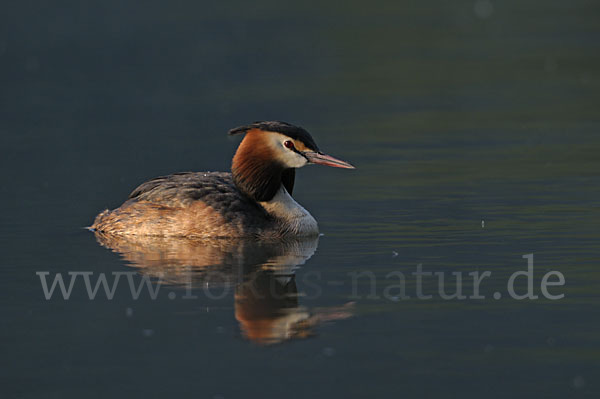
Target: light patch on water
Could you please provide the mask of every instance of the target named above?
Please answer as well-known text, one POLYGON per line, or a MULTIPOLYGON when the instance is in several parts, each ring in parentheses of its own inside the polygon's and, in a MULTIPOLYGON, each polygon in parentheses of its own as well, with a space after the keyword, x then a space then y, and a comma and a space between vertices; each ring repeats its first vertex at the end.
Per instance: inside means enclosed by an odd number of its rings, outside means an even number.
POLYGON ((490 17, 494 12, 494 8, 492 2, 488 0, 477 0, 474 4, 473 9, 476 16, 482 19, 486 19, 490 17))
POLYGON ((585 379, 581 376, 578 376, 574 377, 572 382, 575 389, 583 389, 585 386, 585 379))
POLYGON ((142 335, 147 338, 149 338, 153 336, 155 332, 153 329, 143 329, 142 331, 142 335))

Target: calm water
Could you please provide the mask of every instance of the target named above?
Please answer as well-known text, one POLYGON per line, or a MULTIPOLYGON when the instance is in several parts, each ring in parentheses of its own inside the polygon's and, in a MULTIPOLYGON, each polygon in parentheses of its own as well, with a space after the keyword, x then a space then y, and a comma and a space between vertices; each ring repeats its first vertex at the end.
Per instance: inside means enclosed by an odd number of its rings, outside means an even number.
MULTIPOLYGON (((598 397, 600 370, 599 308, 600 261, 600 6, 592 1, 518 1, 344 2, 319 2, 291 5, 278 2, 224 4, 105 1, 93 6, 72 2, 0 5, 0 162, 2 170, 0 229, 1 254, 0 395, 9 398, 133 397, 195 396, 204 398, 281 397, 598 397), (228 128, 263 118, 286 120, 306 127, 322 149, 358 166, 355 172, 312 166, 298 172, 294 197, 316 217, 324 235, 317 241, 278 243, 160 241, 115 242, 83 230, 101 209, 118 206, 136 185, 158 175, 187 170, 226 170, 239 139, 226 138, 228 128), (58 273, 91 272, 92 284, 102 272, 112 283, 115 272, 123 274, 112 301, 101 291, 93 301, 88 298, 81 274, 68 301, 57 293, 46 301, 37 272, 48 272, 49 281, 58 273), (456 290, 455 273, 462 273, 464 294, 473 296, 472 272, 491 272, 480 285, 482 299, 446 300, 439 295, 435 276, 425 277, 422 300, 417 297, 417 264, 426 272, 443 272, 448 294, 456 290), (527 268, 526 254, 534 254, 534 300, 513 300, 506 289, 510 274, 527 268), (125 272, 136 283, 164 278, 155 301, 146 289, 134 301, 125 272), (540 286, 544 274, 562 272, 566 284, 549 288, 550 295, 565 294, 561 300, 544 299, 540 286), (399 293, 399 273, 405 276, 406 299, 399 293)), ((528 289, 525 277, 516 279, 519 295, 528 289)))

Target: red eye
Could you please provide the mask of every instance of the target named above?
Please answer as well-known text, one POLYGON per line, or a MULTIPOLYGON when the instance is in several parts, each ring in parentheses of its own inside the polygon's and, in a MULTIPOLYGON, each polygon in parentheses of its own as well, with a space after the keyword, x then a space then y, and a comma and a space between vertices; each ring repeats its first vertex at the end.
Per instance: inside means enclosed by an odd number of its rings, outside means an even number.
POLYGON ((294 147, 294 145, 292 141, 288 140, 284 142, 284 146, 289 149, 293 149, 294 147))

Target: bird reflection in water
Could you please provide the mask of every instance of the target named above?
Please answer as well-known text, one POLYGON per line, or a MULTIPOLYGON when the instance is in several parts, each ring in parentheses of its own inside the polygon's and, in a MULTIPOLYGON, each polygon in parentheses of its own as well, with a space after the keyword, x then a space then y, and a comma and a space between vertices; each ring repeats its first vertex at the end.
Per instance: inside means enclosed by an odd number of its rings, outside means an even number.
POLYGON ((256 343, 266 345, 278 343, 291 339, 304 338, 314 335, 314 328, 323 322, 344 319, 352 316, 353 303, 348 303, 341 306, 310 310, 299 305, 295 270, 313 255, 318 245, 318 238, 288 239, 284 241, 270 242, 235 239, 190 240, 185 238, 142 236, 113 236, 95 232, 96 238, 100 244, 121 255, 128 264, 138 269, 141 274, 160 279, 161 283, 189 288, 201 287, 205 284, 235 286, 234 302, 235 314, 243 336, 256 343))

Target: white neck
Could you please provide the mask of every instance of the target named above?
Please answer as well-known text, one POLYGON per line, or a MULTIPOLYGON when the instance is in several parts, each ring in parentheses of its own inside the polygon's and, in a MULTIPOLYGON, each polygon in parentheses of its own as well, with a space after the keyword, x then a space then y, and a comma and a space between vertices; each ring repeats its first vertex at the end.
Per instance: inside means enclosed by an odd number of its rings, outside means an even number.
POLYGON ((309 212, 294 200, 289 194, 283 185, 282 185, 274 197, 269 201, 259 202, 267 212, 281 221, 286 233, 298 236, 309 236, 318 234, 318 226, 316 221, 309 212))

